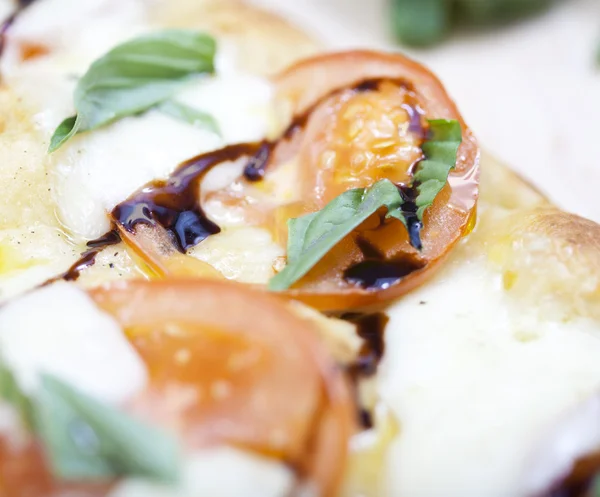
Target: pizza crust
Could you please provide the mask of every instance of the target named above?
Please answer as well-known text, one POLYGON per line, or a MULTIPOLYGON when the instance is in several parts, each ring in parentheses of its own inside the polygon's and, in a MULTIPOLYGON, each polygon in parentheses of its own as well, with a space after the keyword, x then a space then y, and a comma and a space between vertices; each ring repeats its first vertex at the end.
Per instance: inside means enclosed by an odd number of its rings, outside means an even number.
POLYGON ((239 0, 180 0, 176 1, 158 0, 150 11, 150 20, 167 27, 204 29, 219 38, 224 39, 235 46, 243 68, 259 75, 272 75, 282 70, 297 60, 318 52, 319 44, 307 34, 277 15, 239 0))

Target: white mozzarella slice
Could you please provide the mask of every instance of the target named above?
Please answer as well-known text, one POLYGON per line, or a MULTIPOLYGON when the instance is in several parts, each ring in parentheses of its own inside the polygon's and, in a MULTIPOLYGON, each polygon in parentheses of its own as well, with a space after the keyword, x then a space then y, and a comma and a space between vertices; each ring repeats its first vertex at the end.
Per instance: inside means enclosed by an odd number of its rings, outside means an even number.
POLYGON ((33 393, 38 385, 40 373, 49 373, 57 376, 77 388, 102 401, 110 403, 121 403, 142 389, 146 383, 147 373, 142 361, 126 338, 118 324, 107 314, 99 310, 85 292, 71 284, 60 282, 32 292, 8 303, 0 309, 0 358, 14 373, 21 387, 28 393, 33 393))
MULTIPOLYGON (((215 76, 197 79, 174 97, 180 101, 212 115, 218 122, 223 137, 152 110, 135 117, 124 118, 108 126, 75 136, 49 158, 59 218, 69 232, 75 236, 90 239, 102 235, 109 227, 108 213, 120 202, 149 181, 165 178, 181 162, 198 154, 221 147, 229 143, 260 140, 266 135, 270 125, 268 111, 271 98, 271 86, 265 79, 236 71, 237 62, 231 47, 219 45, 215 76)), ((94 60, 122 41, 156 28, 144 21, 144 6, 142 1, 92 0, 88 2, 75 2, 71 0, 42 0, 26 10, 10 30, 2 63, 3 75, 8 85, 34 108, 33 121, 43 137, 46 146, 57 125, 66 117, 74 114, 73 95, 76 80, 94 60), (43 47, 47 54, 28 60, 23 60, 22 53, 30 44, 43 47), (66 16, 56 16, 55 12, 64 12, 66 16)))
POLYGON ((220 233, 210 237, 191 249, 188 254, 210 264, 223 274, 226 278, 249 283, 265 283, 275 274, 273 264, 276 258, 284 255, 284 249, 275 243, 267 230, 256 227, 226 228, 220 233))
POLYGON ((241 497, 284 497, 291 494, 294 483, 293 473, 281 463, 232 448, 222 447, 200 451, 192 454, 184 464, 182 481, 176 486, 169 487, 141 480, 129 479, 121 483, 107 497, 241 497))
POLYGON ((387 465, 387 481, 391 497, 529 497, 546 489, 571 466, 575 458, 600 444, 597 405, 590 407, 592 415, 579 414, 577 429, 565 429, 542 461, 538 456, 541 449, 554 439, 560 420, 600 390, 600 335, 597 323, 582 319, 565 322, 547 320, 542 313, 519 306, 502 289, 501 276, 490 269, 485 261, 456 256, 434 280, 399 300, 389 308, 390 321, 386 331, 386 354, 380 370, 379 388, 383 401, 390 407, 400 424, 400 433, 391 444, 387 465))

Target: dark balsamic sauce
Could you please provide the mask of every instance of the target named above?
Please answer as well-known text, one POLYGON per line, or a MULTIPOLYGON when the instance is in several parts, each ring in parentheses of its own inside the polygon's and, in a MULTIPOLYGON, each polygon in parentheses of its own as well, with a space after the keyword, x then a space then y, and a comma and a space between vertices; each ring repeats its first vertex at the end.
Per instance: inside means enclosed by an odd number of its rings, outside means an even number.
POLYGON ((158 223, 170 232, 176 247, 183 252, 210 236, 220 232, 220 228, 206 216, 200 204, 200 183, 205 174, 215 165, 228 161, 234 161, 245 156, 253 156, 258 153, 264 153, 261 143, 242 143, 228 146, 218 150, 197 156, 181 164, 167 180, 152 182, 115 208, 112 212, 113 219, 131 232, 138 223, 152 225, 158 223))
MULTIPOLYGON (((368 240, 364 238, 359 235, 356 239, 357 245, 365 258, 369 259, 384 260, 385 256, 376 245, 373 244, 368 240)), ((380 221, 383 222, 383 220, 380 221)))
POLYGON ((97 254, 102 251, 105 247, 117 244, 121 241, 119 234, 114 229, 99 238, 90 241, 85 245, 89 248, 82 253, 79 259, 74 263, 63 273, 45 282, 42 286, 50 284, 62 279, 66 281, 74 281, 78 279, 82 271, 93 265, 97 254))
POLYGON ((373 376, 376 372, 385 350, 385 343, 384 338, 385 328, 389 320, 386 314, 380 312, 371 314, 350 313, 342 315, 341 319, 348 321, 356 325, 357 329, 357 333, 364 341, 362 348, 356 361, 347 367, 347 371, 354 387, 355 402, 358 410, 357 415, 359 423, 366 429, 371 428, 373 426, 371 413, 360 404, 358 397, 358 384, 361 379, 373 376))
POLYGON ((385 351, 384 333, 389 317, 385 314, 380 312, 371 314, 361 314, 351 313, 343 315, 341 318, 356 325, 358 336, 362 338, 365 342, 357 360, 351 367, 362 376, 371 376, 376 373, 378 365, 385 351))
POLYGON ((422 249, 422 243, 420 234, 424 224, 418 218, 417 214, 418 208, 416 204, 416 199, 418 195, 418 182, 415 182, 409 187, 402 185, 398 186, 399 189, 404 201, 402 208, 403 213, 406 220, 410 244, 419 251, 422 249))
POLYGON ((343 274, 344 280, 361 288, 369 290, 385 290, 413 272, 422 268, 424 264, 410 259, 393 261, 371 259, 367 259, 347 268, 343 274))

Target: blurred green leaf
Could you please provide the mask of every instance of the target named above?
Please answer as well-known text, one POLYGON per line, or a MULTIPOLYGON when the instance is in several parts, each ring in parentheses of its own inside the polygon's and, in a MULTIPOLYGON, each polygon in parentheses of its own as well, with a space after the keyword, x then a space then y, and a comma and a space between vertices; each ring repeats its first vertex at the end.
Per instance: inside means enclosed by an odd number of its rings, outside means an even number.
POLYGON ((447 33, 457 24, 472 26, 500 24, 539 12, 553 4, 557 0, 390 0, 392 8, 391 16, 393 23, 394 34, 401 43, 417 46, 424 46, 433 44, 442 40, 447 33))
POLYGON ((495 23, 502 23, 535 13, 549 6, 555 0, 456 0, 456 17, 459 21, 469 23, 473 25, 495 23))
POLYGON ((392 19, 394 32, 400 42, 412 45, 416 45, 423 46, 432 44, 441 40, 447 33, 451 23, 450 10, 451 5, 449 0, 393 0, 392 19))

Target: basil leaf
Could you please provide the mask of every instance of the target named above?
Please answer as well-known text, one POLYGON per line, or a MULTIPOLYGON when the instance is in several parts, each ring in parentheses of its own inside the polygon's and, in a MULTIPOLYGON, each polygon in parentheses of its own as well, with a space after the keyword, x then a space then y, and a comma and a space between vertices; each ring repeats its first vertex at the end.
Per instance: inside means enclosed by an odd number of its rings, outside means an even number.
POLYGON ((269 289, 275 291, 285 290, 307 273, 318 261, 338 243, 370 216, 382 207, 387 207, 388 211, 392 211, 399 207, 403 201, 397 187, 388 180, 381 180, 368 188, 359 188, 346 191, 327 204, 322 210, 288 221, 288 240, 287 255, 288 259, 286 267, 269 281, 269 289))
POLYGON ((180 102, 170 99, 159 104, 156 108, 165 114, 176 119, 186 122, 196 127, 206 129, 220 136, 222 135, 217 121, 209 114, 191 107, 180 102))
POLYGON ((42 375, 39 395, 34 399, 36 431, 42 440, 54 474, 58 478, 66 480, 99 480, 124 475, 147 477, 169 482, 177 481, 180 451, 175 439, 155 428, 137 420, 80 392, 51 375, 42 375))
POLYGON ((417 218, 422 221, 424 212, 433 202, 435 198, 447 182, 449 171, 455 167, 458 150, 462 140, 462 130, 459 122, 455 120, 440 120, 429 120, 429 127, 430 138, 423 143, 421 147, 427 159, 421 161, 413 178, 413 182, 418 182, 417 190, 418 194, 415 202, 417 206, 417 218))
POLYGON ((420 251, 422 247, 419 233, 421 228, 424 211, 430 206, 447 181, 450 170, 455 167, 458 149, 462 140, 462 130, 459 122, 454 120, 430 120, 430 138, 422 144, 422 149, 426 158, 420 162, 413 178, 413 188, 417 193, 412 209, 404 210, 409 206, 395 185, 388 180, 381 180, 370 187, 350 190, 343 193, 334 199, 321 210, 288 221, 287 266, 269 281, 269 290, 278 291, 287 289, 307 273, 328 252, 347 235, 381 207, 388 208, 387 218, 395 218, 401 221, 408 231, 411 244, 420 251))
POLYGON ((25 425, 30 429, 33 425, 33 410, 30 400, 20 387, 13 373, 0 361, 0 397, 13 406, 19 414, 25 425))
POLYGON ((195 75, 214 72, 214 58, 216 47, 214 39, 207 35, 199 32, 186 30, 166 30, 136 38, 121 44, 93 63, 78 83, 75 90, 74 101, 77 114, 76 119, 68 118, 59 125, 51 139, 49 152, 53 152, 75 134, 97 128, 124 117, 134 115, 149 109, 159 103, 168 99, 195 75))
POLYGON ((55 131, 52 137, 50 142, 49 151, 51 152, 59 148, 64 143, 77 133, 80 126, 77 120, 77 116, 73 116, 65 119, 61 122, 55 131))

